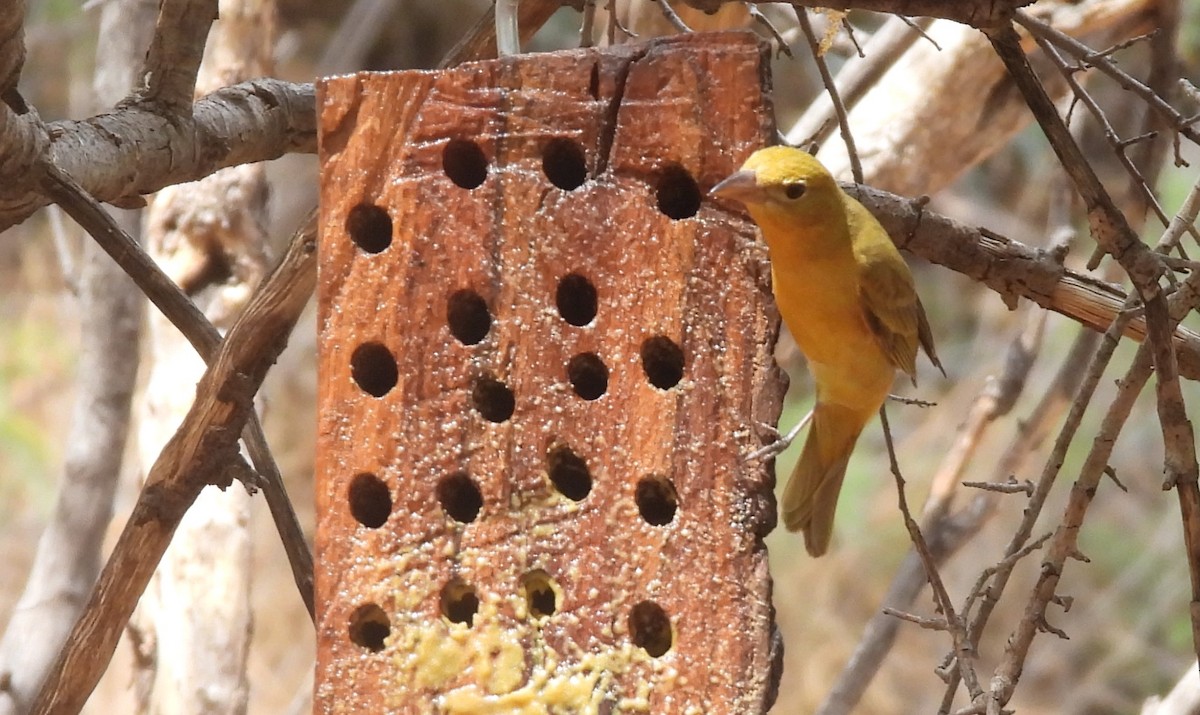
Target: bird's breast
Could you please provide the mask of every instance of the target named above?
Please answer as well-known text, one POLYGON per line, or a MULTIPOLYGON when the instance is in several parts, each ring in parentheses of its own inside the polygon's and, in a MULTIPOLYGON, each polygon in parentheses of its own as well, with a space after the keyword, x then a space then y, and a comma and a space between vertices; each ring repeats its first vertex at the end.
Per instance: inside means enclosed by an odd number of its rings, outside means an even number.
POLYGON ((881 348, 866 322, 862 310, 853 262, 823 259, 812 259, 784 267, 774 262, 772 272, 775 297, 783 320, 810 364, 820 393, 836 402, 875 409, 890 389, 895 369, 881 348))

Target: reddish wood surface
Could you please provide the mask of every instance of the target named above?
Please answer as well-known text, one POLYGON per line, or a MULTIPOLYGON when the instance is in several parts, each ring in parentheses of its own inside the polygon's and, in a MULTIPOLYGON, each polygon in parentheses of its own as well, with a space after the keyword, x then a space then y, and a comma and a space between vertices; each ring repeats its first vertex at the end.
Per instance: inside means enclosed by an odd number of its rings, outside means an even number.
POLYGON ((700 197, 772 135, 767 52, 751 34, 687 36, 640 46, 536 55, 464 65, 449 71, 351 75, 320 82, 321 210, 317 582, 319 648, 315 707, 319 713, 631 713, 763 713, 774 697, 780 661, 763 537, 776 523, 770 471, 741 459, 762 441, 753 425, 777 420, 784 383, 770 355, 779 322, 770 298, 765 258, 748 223, 700 197), (512 415, 487 389, 497 383, 512 391, 512 415), (595 290, 595 316, 589 315, 587 284, 595 290))

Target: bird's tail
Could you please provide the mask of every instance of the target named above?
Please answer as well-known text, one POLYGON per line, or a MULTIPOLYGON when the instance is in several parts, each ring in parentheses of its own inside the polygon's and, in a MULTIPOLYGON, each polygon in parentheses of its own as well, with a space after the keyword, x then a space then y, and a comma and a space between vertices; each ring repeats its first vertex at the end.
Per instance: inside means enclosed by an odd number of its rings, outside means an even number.
POLYGON ((782 506, 784 522, 789 530, 803 532, 807 552, 814 557, 821 556, 828 549, 838 499, 848 462, 858 437, 867 420, 858 412, 838 405, 818 402, 814 408, 811 424, 802 452, 783 493, 782 506))

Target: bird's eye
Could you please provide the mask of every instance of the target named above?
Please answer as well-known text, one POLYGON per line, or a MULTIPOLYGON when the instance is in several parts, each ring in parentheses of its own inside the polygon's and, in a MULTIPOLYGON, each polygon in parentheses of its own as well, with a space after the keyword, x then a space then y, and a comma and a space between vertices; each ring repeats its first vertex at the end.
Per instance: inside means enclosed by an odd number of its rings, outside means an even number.
POLYGON ((794 201, 804 195, 806 188, 805 184, 802 182, 792 182, 784 185, 784 193, 787 198, 794 201))

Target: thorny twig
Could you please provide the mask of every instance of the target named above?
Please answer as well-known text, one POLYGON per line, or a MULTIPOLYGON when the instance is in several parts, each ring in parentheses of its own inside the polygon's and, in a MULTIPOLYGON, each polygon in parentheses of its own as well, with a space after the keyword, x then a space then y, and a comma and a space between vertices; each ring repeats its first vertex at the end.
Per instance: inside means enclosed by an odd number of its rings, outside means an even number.
MULTIPOLYGON (((939 564, 944 563, 976 534, 990 513, 991 508, 981 508, 981 500, 976 499, 956 510, 952 510, 958 491, 956 484, 975 452, 987 426, 1009 411, 1022 391, 1040 345, 1046 312, 1032 306, 1025 326, 1011 343, 1004 360, 1001 378, 990 380, 971 406, 950 450, 936 472, 921 516, 922 528, 932 558, 939 564)), ((887 614, 903 613, 912 603, 926 582, 925 569, 914 547, 909 549, 889 585, 881 614, 872 617, 849 660, 818 709, 818 715, 843 715, 854 710, 894 643, 899 624, 887 614)))
MULTIPOLYGON (((1116 156, 1131 178, 1134 185, 1140 192, 1147 205, 1165 226, 1171 221, 1155 195, 1146 178, 1124 150, 1138 141, 1149 138, 1153 138, 1154 134, 1147 134, 1128 140, 1122 140, 1095 99, 1090 95, 1077 79, 1069 66, 1052 44, 1043 35, 1035 34, 1034 38, 1045 54, 1059 70, 1077 98, 1086 106, 1098 124, 1116 156)), ((1186 229, 1200 243, 1200 236, 1192 224, 1187 224, 1186 229)))
POLYGON ((1017 11, 1014 19, 1032 34, 1045 40, 1058 47, 1081 63, 1092 66, 1111 77, 1125 89, 1140 97, 1152 110, 1164 118, 1169 126, 1195 143, 1200 144, 1200 135, 1191 124, 1191 120, 1186 118, 1149 87, 1122 70, 1104 53, 1096 52, 1083 43, 1057 30, 1050 25, 1022 11, 1017 11))
POLYGON ((954 607, 937 568, 936 562, 930 551, 922 533, 908 506, 905 491, 905 482, 896 455, 885 408, 880 408, 880 416, 891 469, 897 486, 898 504, 915 550, 922 561, 938 609, 944 617, 947 630, 951 633, 960 673, 973 698, 982 693, 974 669, 975 654, 967 638, 967 632, 961 619, 956 615, 954 607))

